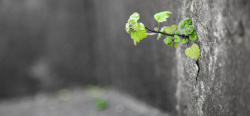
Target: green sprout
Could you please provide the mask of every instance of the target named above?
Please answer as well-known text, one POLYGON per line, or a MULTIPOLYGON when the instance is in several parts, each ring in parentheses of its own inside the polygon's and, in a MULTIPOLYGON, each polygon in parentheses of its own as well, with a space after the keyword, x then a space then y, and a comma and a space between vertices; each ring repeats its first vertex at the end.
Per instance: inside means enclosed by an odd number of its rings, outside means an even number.
MULTIPOLYGON (((155 27, 154 30, 151 29, 145 26, 144 25, 143 23, 139 22, 138 21, 140 17, 138 13, 136 12, 131 15, 126 24, 125 29, 128 34, 130 34, 134 42, 135 47, 137 44, 138 43, 149 35, 151 35, 158 34, 157 39, 158 40, 163 37, 166 36, 164 40, 164 44, 165 43, 170 47, 172 47, 174 44, 175 42, 175 48, 178 47, 178 43, 180 43, 184 44, 189 42, 189 40, 193 41, 197 39, 197 33, 194 31, 195 29, 194 25, 192 25, 192 20, 191 18, 187 18, 179 22, 178 26, 176 25, 166 26, 162 26, 164 27, 160 28, 160 23, 167 21, 167 20, 172 13, 169 11, 165 11, 154 14, 154 17, 158 24, 158 27, 155 27), (152 33, 147 33, 146 30, 146 29, 151 32, 152 33)), ((191 49, 185 50, 189 53, 187 54, 186 52, 186 55, 190 58, 194 57, 197 59, 200 57, 200 48, 199 50, 199 54, 198 53, 196 54, 197 51, 190 48, 191 49), (195 51, 195 55, 191 53, 194 51, 195 51)), ((198 46, 199 49, 199 46, 195 44, 193 45, 198 46)))

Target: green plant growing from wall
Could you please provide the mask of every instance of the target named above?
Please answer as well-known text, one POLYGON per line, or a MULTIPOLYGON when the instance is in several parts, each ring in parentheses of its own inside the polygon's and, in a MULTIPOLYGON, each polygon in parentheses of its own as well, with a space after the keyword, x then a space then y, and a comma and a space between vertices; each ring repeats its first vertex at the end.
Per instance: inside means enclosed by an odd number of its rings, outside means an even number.
MULTIPOLYGON (((174 45, 176 48, 180 42, 183 44, 187 43, 189 40, 193 41, 197 39, 197 34, 194 30, 195 27, 192 24, 192 20, 191 18, 187 18, 179 22, 178 27, 177 25, 167 26, 160 27, 160 24, 168 19, 170 14, 172 14, 171 12, 167 11, 162 11, 164 12, 160 12, 154 15, 155 20, 158 22, 158 27, 155 27, 154 30, 151 29, 145 26, 144 25, 143 23, 139 22, 138 21, 140 17, 138 13, 136 12, 132 14, 128 20, 128 21, 125 26, 126 32, 131 35, 132 40, 133 39, 135 47, 137 44, 138 43, 149 35, 153 35, 158 34, 157 39, 158 40, 163 37, 165 36, 164 43, 165 43, 170 47, 172 47, 174 45), (147 33, 146 30, 146 29, 151 32, 152 33, 147 33)), ((186 55, 190 58, 193 58, 198 59, 200 56, 200 50, 198 45, 197 44, 193 44, 191 48, 187 48, 185 51, 186 55)))

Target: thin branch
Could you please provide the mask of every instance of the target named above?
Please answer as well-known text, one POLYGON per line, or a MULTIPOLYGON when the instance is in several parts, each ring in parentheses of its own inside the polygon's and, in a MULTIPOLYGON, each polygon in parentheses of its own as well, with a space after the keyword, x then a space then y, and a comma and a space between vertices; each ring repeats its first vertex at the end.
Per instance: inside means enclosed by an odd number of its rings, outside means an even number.
POLYGON ((183 38, 187 38, 190 37, 182 34, 170 34, 158 31, 155 31, 145 26, 146 29, 154 33, 158 33, 168 36, 172 36, 177 35, 183 38))

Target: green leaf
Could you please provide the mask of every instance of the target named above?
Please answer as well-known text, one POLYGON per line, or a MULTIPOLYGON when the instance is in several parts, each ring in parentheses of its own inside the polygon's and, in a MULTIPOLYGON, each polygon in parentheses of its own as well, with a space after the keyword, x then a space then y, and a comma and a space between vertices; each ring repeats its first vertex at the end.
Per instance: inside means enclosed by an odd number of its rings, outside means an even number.
POLYGON ((174 35, 175 40, 173 41, 177 43, 180 42, 181 39, 180 38, 178 35, 174 35))
POLYGON ((170 47, 174 46, 173 45, 172 38, 171 36, 167 36, 164 40, 165 43, 170 47))
POLYGON ((175 48, 177 48, 179 42, 176 42, 175 44, 175 48))
POLYGON ((180 32, 180 30, 176 30, 175 33, 175 34, 179 34, 180 32))
POLYGON ((194 28, 194 26, 192 25, 187 25, 189 26, 184 26, 186 27, 182 29, 183 34, 188 35, 189 35, 193 32, 194 28))
POLYGON ((170 46, 168 47, 172 47, 173 46, 173 42, 172 41, 166 45, 170 46))
POLYGON ((138 29, 138 25, 137 21, 139 20, 139 14, 136 12, 132 14, 128 20, 128 21, 125 26, 125 29, 128 34, 130 34, 130 31, 133 30, 134 30, 134 31, 138 29))
POLYGON ((163 26, 160 31, 163 32, 165 31, 167 26, 163 26))
POLYGON ((193 58, 198 59, 200 56, 200 49, 198 45, 197 44, 193 44, 189 49, 188 47, 185 51, 185 53, 189 58, 193 58))
POLYGON ((138 23, 138 29, 136 30, 131 30, 131 37, 134 41, 134 44, 136 47, 137 43, 141 42, 139 41, 147 37, 145 27, 143 23, 138 23))
POLYGON ((128 22, 137 22, 139 19, 140 18, 138 13, 136 12, 132 14, 129 19, 128 22))
POLYGON ((165 29, 165 33, 172 34, 173 34, 173 31, 171 27, 167 26, 165 29))
POLYGON ((172 25, 171 27, 174 31, 177 30, 178 26, 176 25, 172 25))
POLYGON ((155 20, 159 23, 166 21, 167 21, 167 18, 169 18, 169 14, 173 14, 172 13, 168 11, 163 11, 165 12, 160 12, 154 15, 155 20))
POLYGON ((189 25, 185 28, 188 35, 192 33, 194 29, 194 26, 193 25, 189 25))
POLYGON ((184 28, 186 26, 190 25, 192 23, 192 19, 191 18, 188 18, 184 19, 178 23, 180 24, 178 25, 180 29, 184 28))
POLYGON ((183 19, 180 23, 179 21, 178 27, 179 25, 179 29, 180 29, 184 28, 185 24, 184 20, 183 19))
POLYGON ((190 18, 186 18, 185 20, 184 18, 185 25, 190 25, 192 23, 192 19, 190 18))
POLYGON ((189 38, 192 42, 193 41, 197 39, 197 34, 194 30, 189 36, 189 38))
POLYGON ((184 44, 188 42, 188 39, 182 39, 182 44, 184 44))
POLYGON ((165 43, 170 47, 174 46, 173 45, 172 38, 171 36, 167 36, 164 40, 165 43))
POLYGON ((156 27, 155 26, 154 31, 159 31, 158 27, 156 27))
POLYGON ((172 30, 168 33, 170 34, 174 34, 174 30, 172 30))
POLYGON ((164 40, 165 43, 168 44, 172 42, 172 37, 171 36, 167 36, 164 40))
POLYGON ((103 110, 107 108, 108 104, 107 101, 106 101, 102 99, 96 99, 95 102, 96 109, 97 107, 99 110, 103 110))
POLYGON ((186 28, 184 28, 183 30, 182 28, 182 33, 187 36, 188 34, 186 30, 186 28))

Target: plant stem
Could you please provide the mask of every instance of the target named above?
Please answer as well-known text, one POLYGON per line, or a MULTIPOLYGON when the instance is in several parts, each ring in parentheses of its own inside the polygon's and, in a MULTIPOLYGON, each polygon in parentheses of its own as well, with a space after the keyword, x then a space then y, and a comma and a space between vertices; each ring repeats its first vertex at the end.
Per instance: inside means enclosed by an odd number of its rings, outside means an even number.
POLYGON ((158 32, 160 29, 160 23, 158 21, 158 32))
POLYGON ((145 26, 146 29, 154 33, 158 33, 168 36, 172 36, 177 35, 184 38, 188 38, 190 37, 182 34, 170 34, 158 31, 155 31, 145 26))

